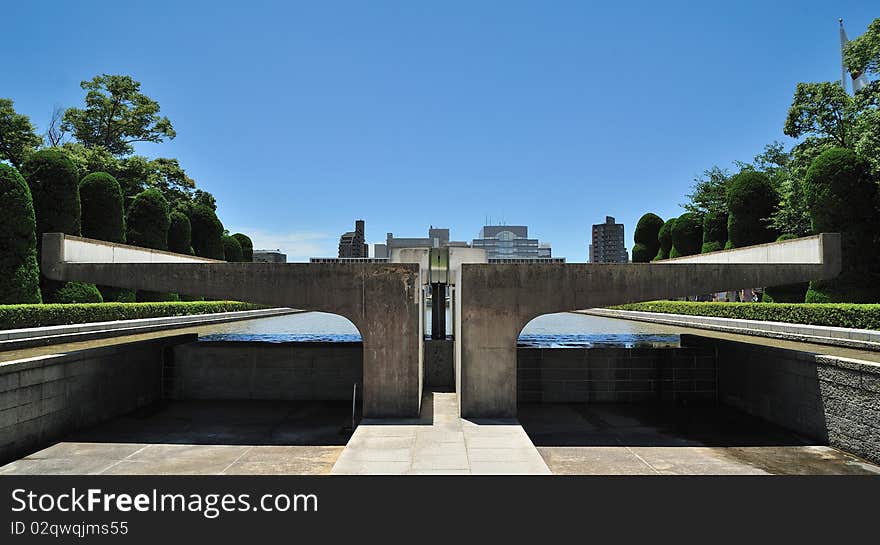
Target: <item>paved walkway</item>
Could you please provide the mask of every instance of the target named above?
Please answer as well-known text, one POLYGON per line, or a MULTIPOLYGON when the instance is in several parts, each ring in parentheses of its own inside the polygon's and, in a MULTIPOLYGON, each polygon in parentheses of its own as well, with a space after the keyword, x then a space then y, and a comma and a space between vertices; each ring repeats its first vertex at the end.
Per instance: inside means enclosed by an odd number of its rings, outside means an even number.
POLYGON ((331 474, 549 474, 549 469, 517 420, 490 420, 470 421, 458 417, 457 395, 452 393, 426 392, 422 402, 422 413, 420 419, 398 420, 363 420, 356 430, 332 469, 331 474))

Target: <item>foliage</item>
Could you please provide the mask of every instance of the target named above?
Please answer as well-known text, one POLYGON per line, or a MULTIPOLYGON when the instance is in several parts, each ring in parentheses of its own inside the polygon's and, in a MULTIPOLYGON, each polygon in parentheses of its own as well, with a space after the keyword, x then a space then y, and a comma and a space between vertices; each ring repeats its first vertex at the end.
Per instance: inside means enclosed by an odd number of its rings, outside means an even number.
POLYGON ((172 139, 177 135, 167 117, 158 116, 160 108, 158 103, 140 92, 140 83, 125 75, 112 75, 104 74, 80 83, 81 88, 86 91, 85 108, 69 108, 64 115, 62 127, 73 134, 79 142, 86 146, 100 146, 114 155, 130 155, 133 151, 133 142, 163 142, 166 138, 172 139))
POLYGON ((129 209, 126 221, 127 232, 126 237, 127 243, 136 246, 161 250, 168 250, 168 233, 170 220, 167 202, 162 194, 156 189, 148 189, 138 194, 133 201, 129 209))
POLYGON ((97 287, 93 284, 78 282, 66 282, 59 286, 58 289, 52 291, 46 301, 47 303, 66 304, 99 303, 103 303, 103 297, 97 287))
POLYGON ((6 160, 16 168, 20 168, 27 156, 39 146, 42 140, 36 133, 28 116, 17 113, 14 109, 12 99, 0 98, 0 161, 6 160))
POLYGON ((114 177, 104 172, 95 172, 84 177, 80 183, 80 190, 82 226, 81 232, 83 236, 109 242, 121 243, 125 241, 125 233, 122 189, 114 177))
POLYGON ((660 217, 652 213, 645 213, 639 220, 636 227, 634 235, 635 246, 633 247, 632 258, 632 262, 650 262, 657 254, 660 248, 660 244, 658 236, 661 228, 664 222, 660 217))
POLYGON ((831 139, 837 145, 846 147, 852 143, 853 127, 856 115, 852 99, 838 82, 822 82, 818 83, 798 83, 792 103, 784 127, 784 133, 794 139, 810 134, 831 139))
POLYGON ((658 239, 660 247, 657 254, 654 258, 655 261, 669 258, 673 246, 672 237, 672 231, 676 218, 671 218, 663 224, 658 233, 658 239))
POLYGON ((691 255, 699 253, 701 249, 703 227, 701 217, 694 213, 686 212, 677 218, 672 228, 671 234, 673 245, 670 258, 674 252, 675 257, 691 255))
POLYGON ((694 183, 691 194, 687 195, 689 202, 683 205, 686 211, 701 215, 712 212, 727 213, 727 188, 730 177, 727 171, 716 166, 705 170, 701 176, 694 179, 694 183))
POLYGON ((723 248, 728 238, 727 228, 728 214, 723 212, 715 211, 706 214, 703 218, 701 254, 719 250, 723 248))
POLYGON ((0 163, 0 304, 29 303, 40 303, 39 276, 37 261, 36 236, 36 225, 32 198, 28 185, 15 168, 0 163))
POLYGON ((223 235, 222 240, 224 251, 224 259, 228 262, 239 262, 243 261, 243 254, 241 246, 237 239, 230 235, 223 235))
POLYGON ((832 280, 811 283, 807 296, 807 301, 852 302, 875 302, 880 300, 880 269, 878 228, 880 224, 880 215, 876 209, 877 185, 870 179, 868 165, 851 150, 840 148, 832 148, 824 152, 814 160, 805 178, 805 196, 810 212, 813 229, 817 232, 841 232, 842 259, 843 265, 841 275, 832 280))
POLYGON ((871 22, 864 34, 848 43, 844 50, 844 60, 850 72, 856 73, 861 72, 877 73, 880 72, 880 17, 871 22))
POLYGON ((216 212, 217 206, 215 198, 211 193, 198 189, 196 189, 192 195, 192 204, 198 206, 203 206, 207 207, 216 212))
POLYGON ((728 242, 726 247, 735 248, 770 242, 776 238, 775 232, 770 224, 769 219, 775 211, 778 203, 778 195, 773 188, 767 175, 759 172, 745 170, 731 178, 728 190, 728 242))
POLYGON ((139 303, 68 304, 18 305, 0 305, 0 329, 12 329, 95 322, 138 319, 253 310, 264 307, 247 303, 228 301, 212 301, 207 302, 139 303))
POLYGON ((864 329, 880 329, 880 304, 797 304, 777 303, 769 304, 663 301, 628 304, 612 307, 621 310, 681 314, 695 316, 702 316, 793 323, 812 325, 864 329))
POLYGON ((176 210, 170 214, 170 221, 168 235, 168 250, 172 252, 191 255, 193 252, 191 242, 191 228, 190 221, 186 214, 179 210, 176 210))
POLYGON ((240 233, 236 233, 231 236, 236 238, 241 246, 242 252, 242 260, 245 262, 253 262, 253 243, 251 239, 247 235, 240 233))
POLYGON ((203 257, 223 260, 225 256, 222 239, 223 233, 223 227, 212 208, 200 205, 194 205, 187 210, 191 225, 192 246, 196 255, 203 257))
POLYGON ((151 159, 141 156, 132 156, 121 158, 115 157, 108 151, 100 147, 88 147, 78 143, 68 142, 61 148, 68 154, 77 166, 81 177, 91 172, 106 172, 115 177, 121 187, 128 206, 135 195, 148 188, 155 188, 162 192, 171 207, 189 203, 195 187, 195 182, 180 165, 177 159, 161 158, 151 159))
POLYGON ((22 166, 22 174, 28 183, 33 199, 36 218, 36 231, 39 248, 42 233, 51 232, 59 232, 79 236, 81 231, 81 215, 77 172, 71 160, 62 152, 56 149, 46 149, 33 153, 22 166))

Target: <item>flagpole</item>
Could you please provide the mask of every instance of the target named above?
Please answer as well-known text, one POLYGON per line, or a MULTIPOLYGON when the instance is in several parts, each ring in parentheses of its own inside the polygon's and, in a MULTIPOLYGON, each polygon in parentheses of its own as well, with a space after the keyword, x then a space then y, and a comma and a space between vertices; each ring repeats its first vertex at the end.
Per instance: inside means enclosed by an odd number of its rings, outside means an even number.
POLYGON ((847 70, 845 65, 844 56, 844 49, 847 43, 848 39, 847 39, 843 25, 843 19, 839 17, 839 32, 840 36, 841 56, 841 83, 845 92, 847 89, 847 70))

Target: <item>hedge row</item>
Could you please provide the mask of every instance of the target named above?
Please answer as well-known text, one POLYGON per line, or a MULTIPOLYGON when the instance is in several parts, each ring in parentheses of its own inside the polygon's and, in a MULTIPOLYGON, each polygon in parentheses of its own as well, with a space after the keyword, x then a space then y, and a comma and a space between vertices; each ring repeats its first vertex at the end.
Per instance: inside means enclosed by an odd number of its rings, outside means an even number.
POLYGON ((629 304, 611 307, 618 310, 625 310, 689 315, 793 323, 811 325, 880 330, 880 304, 857 304, 835 303, 824 304, 770 303, 699 302, 656 301, 650 302, 629 304))
POLYGON ((11 329, 121 320, 137 319, 252 310, 265 308, 254 304, 230 301, 194 302, 132 303, 43 304, 9 305, 0 305, 0 329, 11 329))

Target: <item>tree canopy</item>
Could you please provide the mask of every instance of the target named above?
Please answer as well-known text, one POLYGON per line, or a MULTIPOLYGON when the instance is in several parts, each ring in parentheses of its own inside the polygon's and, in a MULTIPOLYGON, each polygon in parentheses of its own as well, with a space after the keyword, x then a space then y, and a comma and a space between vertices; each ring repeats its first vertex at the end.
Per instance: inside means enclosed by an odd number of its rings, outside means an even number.
POLYGON ((64 113, 62 128, 71 132, 80 143, 87 146, 100 146, 114 155, 130 155, 133 151, 133 142, 149 142, 158 143, 175 138, 176 134, 169 119, 159 115, 160 108, 158 102, 140 92, 141 83, 126 75, 112 75, 104 74, 81 82, 80 87, 86 91, 85 108, 70 108, 64 113))
POLYGON ((28 116, 17 113, 14 109, 12 99, 0 98, 0 160, 6 160, 17 169, 20 168, 27 156, 31 153, 41 144, 42 140, 37 134, 28 116))

